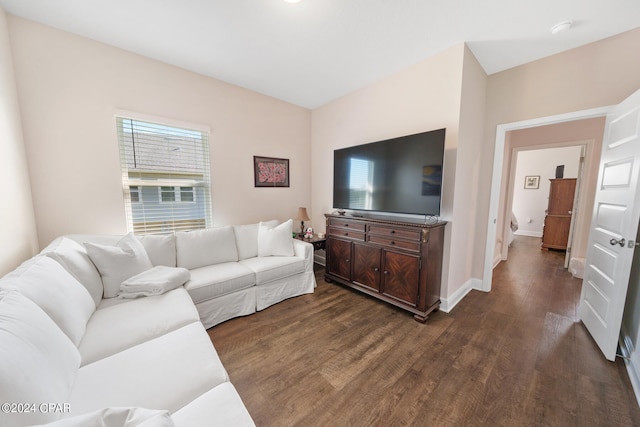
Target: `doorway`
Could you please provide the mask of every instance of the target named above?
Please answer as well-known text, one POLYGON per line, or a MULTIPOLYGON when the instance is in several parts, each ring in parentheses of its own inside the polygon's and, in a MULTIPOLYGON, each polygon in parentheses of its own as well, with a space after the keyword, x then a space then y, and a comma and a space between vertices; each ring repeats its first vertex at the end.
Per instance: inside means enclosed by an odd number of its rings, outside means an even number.
MULTIPOLYGON (((586 151, 587 144, 568 145, 561 143, 527 147, 514 148, 512 157, 514 164, 512 178, 513 185, 507 199, 512 217, 506 235, 502 238, 507 239, 507 244, 503 245, 505 253, 502 258, 507 258, 511 242, 515 235, 528 236, 542 239, 546 230, 546 242, 549 243, 550 236, 558 240, 559 246, 549 246, 556 249, 564 249, 566 254, 564 265, 567 269, 572 253, 575 224, 580 222, 581 212, 578 208, 584 187, 582 185, 582 165, 586 151), (565 215, 561 218, 555 218, 550 224, 546 224, 546 219, 551 183, 559 184, 558 179, 570 180, 575 179, 575 189, 567 202, 569 206, 565 215), (560 221, 563 229, 555 231, 550 227, 560 221), (533 185, 526 180, 532 180, 533 185)), ((547 245, 543 239, 542 246, 547 245)))
MULTIPOLYGON (((507 203, 508 187, 514 185, 512 180, 513 154, 514 144, 512 140, 516 131, 527 130, 549 133, 546 138, 542 138, 528 144, 529 146, 542 145, 539 141, 544 141, 548 144, 574 140, 593 140, 592 144, 587 142, 587 152, 585 158, 585 168, 584 187, 594 190, 596 184, 598 165, 600 146, 602 139, 605 116, 611 107, 603 107, 594 109, 500 125, 497 127, 496 134, 489 212, 489 221, 487 232, 482 290, 487 292, 491 290, 493 268, 506 256, 503 237, 507 229, 507 218, 511 217, 507 209, 511 204, 507 203), (592 129, 588 135, 578 136, 578 129, 587 130, 588 126, 574 128, 575 133, 571 136, 566 134, 566 129, 562 125, 578 121, 595 127, 599 121, 601 126, 599 135, 592 129)), ((593 196, 589 197, 584 196, 580 201, 582 211, 593 204, 593 196)), ((576 239, 588 240, 588 232, 576 235, 576 239)), ((586 220, 588 215, 582 215, 582 221, 586 220)))

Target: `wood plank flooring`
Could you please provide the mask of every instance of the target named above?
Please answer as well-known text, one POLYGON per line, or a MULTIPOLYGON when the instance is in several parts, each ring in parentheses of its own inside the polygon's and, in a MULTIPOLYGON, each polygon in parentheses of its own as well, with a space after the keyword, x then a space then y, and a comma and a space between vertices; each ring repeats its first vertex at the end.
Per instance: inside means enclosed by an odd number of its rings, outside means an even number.
POLYGON ((510 251, 508 262, 501 263, 494 271, 493 292, 472 291, 451 313, 435 312, 424 325, 414 321, 410 314, 347 288, 324 282, 321 269, 317 274, 318 286, 314 294, 289 299, 256 314, 228 321, 208 331, 233 383, 258 426, 539 426, 640 426, 640 412, 623 363, 619 358, 615 363, 606 361, 576 315, 581 283, 562 268, 564 253, 540 251, 540 238, 517 237, 510 251))

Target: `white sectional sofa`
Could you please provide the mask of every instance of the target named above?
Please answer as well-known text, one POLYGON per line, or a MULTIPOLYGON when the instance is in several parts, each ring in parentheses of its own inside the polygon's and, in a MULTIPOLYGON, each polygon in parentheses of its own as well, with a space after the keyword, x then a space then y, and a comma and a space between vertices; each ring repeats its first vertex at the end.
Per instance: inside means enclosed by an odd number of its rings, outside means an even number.
POLYGON ((289 297, 312 292, 315 286, 311 245, 291 238, 291 222, 279 225, 264 223, 220 228, 161 236, 75 236, 58 238, 43 251, 0 280, 0 403, 4 404, 0 413, 0 427, 46 424, 57 426, 174 426, 249 426, 254 424, 228 376, 205 329, 233 317, 250 314, 289 297), (146 285, 144 296, 135 298, 123 291, 125 283, 139 283, 153 271, 187 280, 184 285, 159 281, 146 285), (288 226, 288 240, 282 237, 288 226))

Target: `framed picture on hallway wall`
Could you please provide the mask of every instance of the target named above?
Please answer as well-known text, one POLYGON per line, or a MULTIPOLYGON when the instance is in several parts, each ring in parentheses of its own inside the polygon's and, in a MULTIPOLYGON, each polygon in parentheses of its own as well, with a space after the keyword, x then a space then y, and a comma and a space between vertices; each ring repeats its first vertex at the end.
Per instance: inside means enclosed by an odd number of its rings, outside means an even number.
POLYGON ((289 159, 254 156, 254 187, 289 187, 289 159))
POLYGON ((527 189, 537 189, 539 188, 539 184, 540 176, 525 176, 525 181, 524 188, 527 189))

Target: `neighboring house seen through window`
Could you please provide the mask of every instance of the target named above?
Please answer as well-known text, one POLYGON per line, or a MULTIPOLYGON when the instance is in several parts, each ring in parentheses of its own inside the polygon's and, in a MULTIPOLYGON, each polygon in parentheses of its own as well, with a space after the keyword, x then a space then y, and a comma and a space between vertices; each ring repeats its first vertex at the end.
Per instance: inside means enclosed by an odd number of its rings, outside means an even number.
POLYGON ((211 224, 210 172, 209 158, 208 131, 187 128, 122 117, 117 117, 118 136, 120 147, 123 185, 128 228, 136 234, 153 234, 204 228, 211 224))

